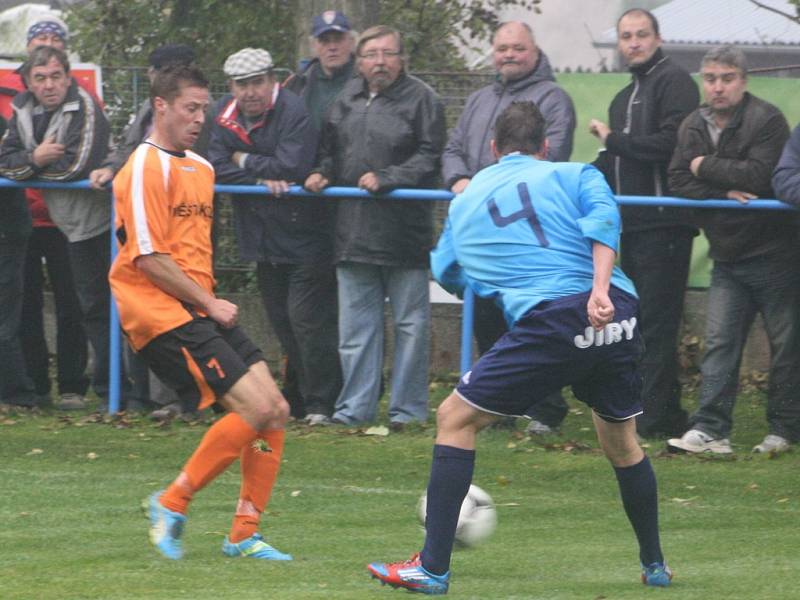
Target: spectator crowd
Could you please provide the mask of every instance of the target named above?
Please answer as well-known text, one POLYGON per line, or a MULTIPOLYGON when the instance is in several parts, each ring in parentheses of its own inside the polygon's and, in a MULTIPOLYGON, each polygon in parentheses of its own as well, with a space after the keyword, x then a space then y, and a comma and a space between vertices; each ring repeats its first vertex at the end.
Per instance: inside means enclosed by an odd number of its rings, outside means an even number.
MULTIPOLYGON (((545 119, 547 143, 542 161, 569 162, 577 120, 572 99, 557 83, 547 56, 525 22, 500 24, 493 37, 494 82, 472 93, 454 127, 447 132, 443 102, 433 89, 409 73, 402 34, 380 24, 357 35, 342 12, 326 10, 310 23, 314 60, 280 84, 268 48, 242 48, 223 63, 229 92, 212 104, 192 148, 213 166, 217 183, 264 186, 271 194, 236 195, 233 200, 236 239, 241 260, 253 262, 263 308, 285 355, 282 380, 292 416, 315 426, 374 422, 384 387, 389 391, 388 418, 393 432, 427 419, 430 334, 429 254, 435 240, 431 202, 369 198, 294 198, 285 194, 293 183, 317 193, 329 186, 357 187, 377 195, 399 188, 445 188, 460 195, 479 171, 495 163, 491 145, 496 117, 515 101, 534 101, 545 119), (384 380, 384 307, 388 297, 393 337, 391 380, 384 380)), ((43 327, 43 265, 55 300, 57 409, 84 409, 89 384, 102 402, 108 396, 110 236, 126 241, 111 225, 108 185, 153 130, 153 109, 147 99, 115 147, 102 103, 71 76, 66 50, 70 35, 65 22, 48 14, 30 25, 26 62, 0 84, 0 175, 11 179, 62 182, 89 179, 92 189, 1 190, 0 212, 0 402, 26 407, 51 405, 49 350, 43 327), (88 345, 93 351, 95 369, 87 376, 88 345)), ((673 451, 728 454, 744 343, 757 314, 763 318, 770 348, 766 437, 753 451, 781 452, 800 439, 800 277, 797 221, 793 212, 624 206, 620 263, 635 285, 641 304, 643 409, 636 426, 641 438, 664 438, 673 451), (698 409, 690 416, 681 404, 678 345, 693 239, 703 230, 713 258, 698 409)), ((698 201, 726 198, 757 206, 759 198, 776 198, 800 207, 800 126, 792 132, 780 109, 749 92, 745 53, 732 45, 711 49, 700 62, 700 86, 662 50, 658 20, 646 9, 630 9, 617 21, 618 49, 632 77, 612 100, 606 117, 591 118, 590 131, 604 147, 593 162, 616 195, 677 196, 698 201)), ((144 365, 134 350, 126 349, 122 394, 126 410, 154 410, 156 419, 192 411, 144 365)), ((507 332, 509 317, 491 296, 476 300, 475 337, 482 354, 507 332)), ((559 393, 537 398, 528 416, 533 436, 556 432, 569 410, 559 393)), ((148 74, 196 62, 191 47, 168 43, 150 54, 148 74)), ((181 204, 172 211, 205 210, 181 204)))

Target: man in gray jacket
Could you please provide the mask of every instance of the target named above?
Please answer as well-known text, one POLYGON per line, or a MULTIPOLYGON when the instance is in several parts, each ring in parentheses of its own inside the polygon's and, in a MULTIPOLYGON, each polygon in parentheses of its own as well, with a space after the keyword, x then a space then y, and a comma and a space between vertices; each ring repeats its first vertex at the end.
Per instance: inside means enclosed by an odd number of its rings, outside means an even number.
MULTIPOLYGON (((513 101, 533 101, 546 120, 546 134, 549 144, 547 158, 552 161, 567 161, 571 155, 576 118, 573 103, 568 94, 556 83, 547 57, 537 46, 531 28, 524 22, 506 22, 498 28, 493 37, 493 55, 497 76, 497 81, 471 94, 456 126, 452 131, 442 157, 442 173, 444 185, 457 195, 464 190, 472 177, 481 169, 496 162, 490 147, 495 119, 513 101)), ((507 329, 502 312, 491 299, 476 298, 474 319, 475 335, 480 354, 486 352, 507 329)), ((559 425, 568 411, 560 394, 554 394, 536 405, 528 431, 535 433, 548 433, 559 425)))
MULTIPOLYGON (((79 86, 70 75, 70 66, 65 52, 53 47, 43 46, 33 50, 21 70, 28 90, 14 97, 13 106, 14 113, 0 151, 0 174, 15 180, 39 179, 57 182, 77 181, 86 177, 91 169, 100 164, 108 152, 110 128, 102 109, 94 98, 79 86)), ((48 189, 43 193, 52 220, 67 237, 70 261, 87 336, 95 352, 95 369, 93 386, 98 396, 106 396, 108 388, 109 329, 110 292, 107 277, 110 260, 110 203, 108 195, 84 190, 48 189)))

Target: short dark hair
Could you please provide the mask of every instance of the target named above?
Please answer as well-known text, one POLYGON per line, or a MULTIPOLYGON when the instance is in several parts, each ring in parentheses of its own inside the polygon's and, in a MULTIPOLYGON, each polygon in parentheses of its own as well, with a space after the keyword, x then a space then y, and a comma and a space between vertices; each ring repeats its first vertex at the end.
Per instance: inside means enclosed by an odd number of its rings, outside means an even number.
POLYGON ((619 18, 617 22, 616 27, 617 31, 619 31, 619 25, 622 19, 627 16, 633 14, 638 14, 647 17, 650 21, 656 36, 660 35, 659 27, 659 23, 657 19, 653 13, 648 10, 641 8, 633 8, 624 12, 619 18))
POLYGON ((711 62, 738 69, 743 77, 747 77, 748 66, 746 56, 742 50, 732 45, 722 45, 710 49, 703 57, 701 63, 701 69, 711 62))
POLYGON ((197 67, 193 65, 175 65, 157 71, 150 89, 150 99, 152 103, 156 97, 160 97, 169 103, 173 101, 176 97, 180 95, 182 87, 193 86, 204 88, 209 88, 209 82, 201 70, 197 67))
POLYGON ((494 138, 497 151, 503 155, 515 152, 520 152, 524 154, 536 154, 541 150, 545 139, 545 119, 535 103, 530 101, 514 101, 496 119, 494 129, 494 138))
POLYGON ((38 46, 31 51, 28 57, 21 67, 21 72, 25 80, 28 80, 31 72, 34 67, 43 66, 47 65, 53 57, 64 67, 65 74, 70 72, 70 64, 66 53, 61 50, 51 46, 38 46))
POLYGON ((148 62, 150 66, 157 70, 169 67, 175 65, 189 65, 194 63, 196 59, 195 51, 189 46, 182 44, 165 44, 154 49, 148 56, 148 62))

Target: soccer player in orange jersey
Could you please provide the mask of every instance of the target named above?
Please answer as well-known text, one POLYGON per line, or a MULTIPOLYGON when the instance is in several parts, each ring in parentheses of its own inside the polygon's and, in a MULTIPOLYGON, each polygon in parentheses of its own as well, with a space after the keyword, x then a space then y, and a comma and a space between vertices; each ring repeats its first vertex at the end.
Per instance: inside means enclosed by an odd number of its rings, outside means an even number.
POLYGON ((242 476, 240 495, 230 533, 222 544, 226 556, 290 561, 292 557, 269 546, 258 532, 260 517, 266 506, 279 469, 284 441, 284 427, 290 410, 269 372, 262 353, 236 325, 238 306, 214 295, 211 236, 214 172, 210 164, 190 150, 202 128, 208 103, 208 81, 196 67, 178 67, 160 72, 150 88, 154 115, 152 134, 136 150, 114 180, 116 211, 115 231, 120 249, 109 276, 123 327, 130 342, 161 380, 174 388, 184 401, 193 401, 201 409, 217 401, 229 412, 209 429, 177 478, 166 490, 156 492, 149 497, 150 540, 166 558, 179 559, 183 555, 181 539, 188 505, 194 495, 239 457, 242 476))

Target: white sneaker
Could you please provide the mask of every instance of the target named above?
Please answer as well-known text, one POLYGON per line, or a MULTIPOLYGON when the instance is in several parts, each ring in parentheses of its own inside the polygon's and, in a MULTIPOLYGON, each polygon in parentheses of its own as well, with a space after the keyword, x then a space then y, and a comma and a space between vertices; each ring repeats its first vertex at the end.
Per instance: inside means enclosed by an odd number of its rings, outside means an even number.
POLYGON ((761 443, 757 445, 753 448, 753 452, 758 453, 779 453, 784 452, 790 449, 790 444, 788 440, 780 436, 772 434, 768 434, 761 443))
POLYGON ((711 436, 699 430, 691 429, 680 438, 672 438, 667 441, 668 450, 681 452, 698 453, 732 454, 733 451, 727 438, 715 439, 711 436))
POLYGON ((85 398, 81 395, 77 393, 65 393, 60 395, 60 399, 56 406, 57 409, 62 410, 80 410, 85 408, 86 406, 85 398))
POLYGON ((546 435, 554 433, 554 429, 547 425, 535 419, 531 419, 531 421, 526 428, 526 432, 532 435, 546 435))
POLYGON ((307 424, 311 426, 328 425, 333 424, 333 421, 327 416, 323 414, 319 413, 312 413, 305 416, 304 420, 307 424))

